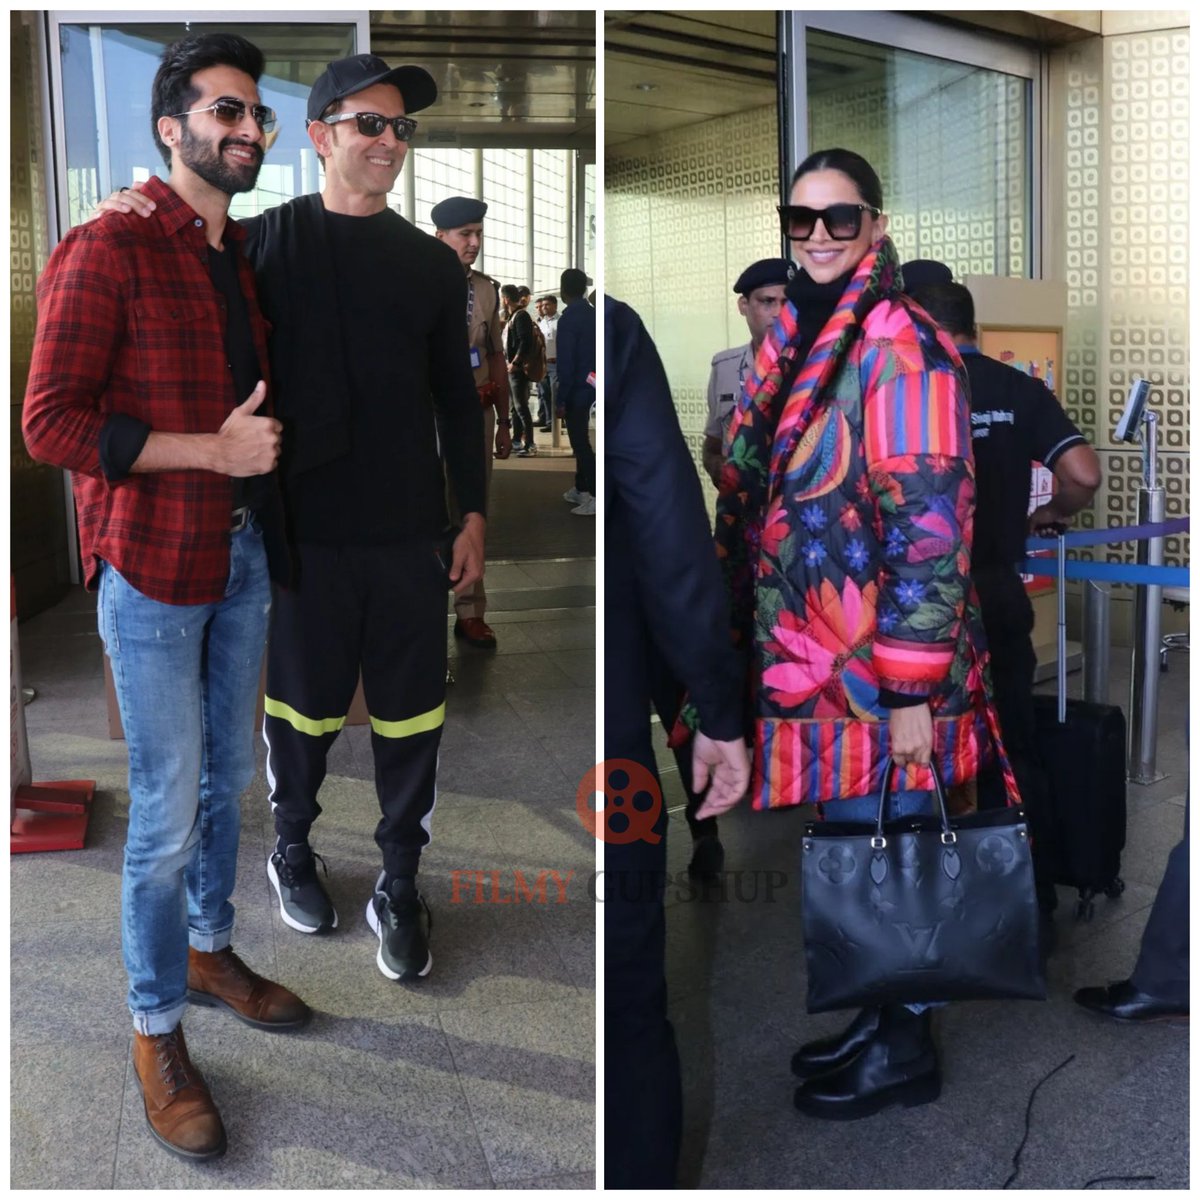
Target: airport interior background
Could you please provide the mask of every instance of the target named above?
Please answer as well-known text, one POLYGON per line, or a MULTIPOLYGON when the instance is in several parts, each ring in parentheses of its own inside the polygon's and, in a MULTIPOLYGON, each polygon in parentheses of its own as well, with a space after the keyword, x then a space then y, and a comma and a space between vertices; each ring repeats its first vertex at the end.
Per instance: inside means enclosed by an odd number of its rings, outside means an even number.
MULTIPOLYGON (((1061 359, 1038 364, 1061 402, 1101 455, 1105 480, 1092 508, 1076 519, 1080 529, 1134 522, 1142 452, 1112 439, 1133 376, 1151 379, 1159 422, 1159 468, 1168 517, 1184 516, 1189 508, 1189 346, 1188 339, 1190 30, 1186 11, 921 13, 638 12, 605 15, 605 287, 641 313, 663 357, 683 429, 698 463, 711 354, 747 340, 731 287, 745 265, 782 252, 774 206, 781 201, 780 182, 809 151, 839 144, 863 153, 881 175, 889 228, 902 260, 936 257, 969 282, 994 276, 1054 281, 1062 294, 1061 359)), ((1112 637, 1129 644, 1131 588, 1113 590, 1112 637)), ((1167 538, 1166 561, 1179 566, 1189 559, 1187 534, 1167 538)), ((1100 561, 1133 561, 1132 544, 1109 544, 1094 551, 1100 561)), ((1163 628, 1186 629, 1186 615, 1166 608, 1163 628)), ((1078 630, 1078 591, 1070 587, 1072 638, 1078 630)), ((1020 326, 1021 313, 1005 313, 1002 321, 1020 326)))

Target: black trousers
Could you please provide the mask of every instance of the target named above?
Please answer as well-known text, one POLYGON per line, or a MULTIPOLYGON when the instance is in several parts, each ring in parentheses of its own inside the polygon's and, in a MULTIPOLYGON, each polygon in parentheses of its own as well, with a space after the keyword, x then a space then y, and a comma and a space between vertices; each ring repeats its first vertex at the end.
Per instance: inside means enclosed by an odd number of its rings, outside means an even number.
POLYGON ((527 447, 535 445, 535 427, 530 408, 531 381, 522 375, 510 374, 508 377, 511 403, 512 437, 514 450, 520 443, 527 447))
MULTIPOLYGON (((667 1011, 665 960, 666 809, 662 805, 654 830, 660 840, 605 845, 604 870, 605 1175, 607 1188, 674 1188, 682 1130, 682 1090, 679 1058, 667 1011)), ((636 603, 625 594, 610 594, 606 601, 606 628, 615 648, 605 659, 605 760, 628 759, 657 774, 649 724, 650 690, 646 664, 649 638, 636 603)))
POLYGON ((1190 970, 1189 951, 1190 926, 1189 917, 1189 847, 1190 799, 1183 840, 1172 850, 1143 935, 1139 957, 1131 977, 1132 984, 1140 991, 1169 1003, 1188 1007, 1190 970))
POLYGON ((276 833, 287 844, 305 841, 321 809, 316 797, 326 774, 327 753, 343 726, 361 673, 366 704, 371 720, 377 794, 382 814, 375 835, 388 876, 416 874, 422 848, 430 841, 430 817, 435 803, 438 753, 444 718, 446 659, 446 585, 431 539, 409 544, 372 547, 298 546, 299 584, 295 590, 276 588, 268 646, 264 734, 268 747, 267 772, 276 833))
POLYGON ((575 486, 578 491, 596 495, 596 457, 589 438, 590 405, 575 403, 566 405, 565 418, 569 441, 576 460, 575 486))

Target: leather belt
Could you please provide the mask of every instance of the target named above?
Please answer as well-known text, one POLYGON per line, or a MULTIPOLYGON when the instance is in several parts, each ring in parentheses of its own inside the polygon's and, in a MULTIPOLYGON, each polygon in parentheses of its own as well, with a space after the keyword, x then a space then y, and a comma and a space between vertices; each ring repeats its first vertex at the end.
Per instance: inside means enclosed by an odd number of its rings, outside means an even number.
POLYGON ((234 510, 232 514, 231 528, 230 533, 236 533, 242 531, 250 524, 254 516, 253 510, 248 506, 243 506, 234 510))

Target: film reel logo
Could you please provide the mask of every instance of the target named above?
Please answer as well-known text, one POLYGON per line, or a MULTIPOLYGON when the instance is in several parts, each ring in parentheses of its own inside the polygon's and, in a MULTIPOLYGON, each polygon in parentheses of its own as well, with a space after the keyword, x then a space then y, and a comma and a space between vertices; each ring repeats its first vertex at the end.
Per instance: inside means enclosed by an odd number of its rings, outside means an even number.
POLYGON ((663 802, 661 789, 653 773, 644 766, 631 760, 613 759, 596 764, 584 777, 577 792, 577 811, 584 826, 593 836, 607 844, 626 845, 640 840, 655 844, 662 838, 654 829, 662 810, 663 802), (597 807, 597 802, 602 796, 603 804, 597 807))

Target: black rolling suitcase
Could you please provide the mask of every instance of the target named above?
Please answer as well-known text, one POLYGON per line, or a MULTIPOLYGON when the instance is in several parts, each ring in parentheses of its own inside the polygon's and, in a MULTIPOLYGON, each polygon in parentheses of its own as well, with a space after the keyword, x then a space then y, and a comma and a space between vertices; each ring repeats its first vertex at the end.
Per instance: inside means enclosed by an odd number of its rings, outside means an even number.
POLYGON ((1066 699, 1065 541, 1059 537, 1058 626, 1058 697, 1034 696, 1039 751, 1047 779, 1049 839, 1043 850, 1049 856, 1053 881, 1079 890, 1076 919, 1091 919, 1096 894, 1117 898, 1126 887, 1120 876, 1120 858, 1126 839, 1126 732, 1124 715, 1119 707, 1066 699))

